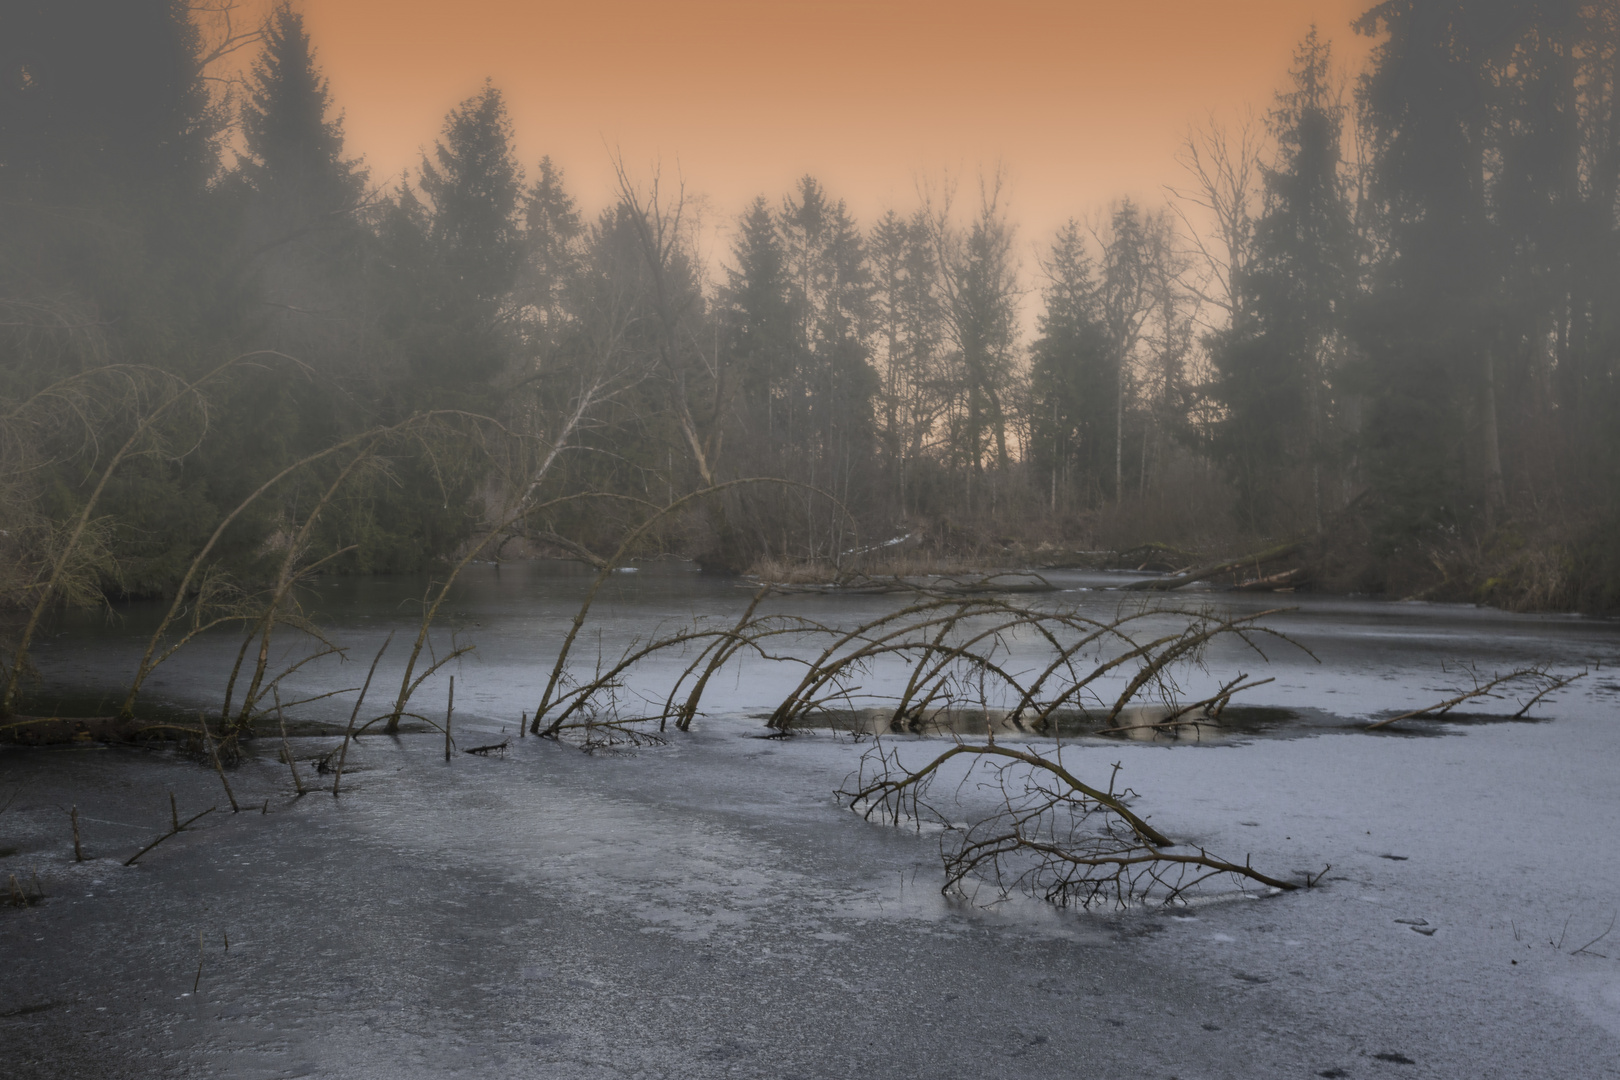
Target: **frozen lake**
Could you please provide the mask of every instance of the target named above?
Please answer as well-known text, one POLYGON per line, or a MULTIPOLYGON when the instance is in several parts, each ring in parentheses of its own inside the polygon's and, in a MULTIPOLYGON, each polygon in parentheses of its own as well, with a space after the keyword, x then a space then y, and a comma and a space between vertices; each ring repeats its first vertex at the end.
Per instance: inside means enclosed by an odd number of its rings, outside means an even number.
MULTIPOLYGON (((866 746, 826 731, 764 741, 762 719, 798 678, 788 666, 747 659, 725 669, 692 732, 631 753, 586 753, 548 740, 516 739, 505 757, 442 759, 437 735, 367 740, 352 756, 343 796, 293 798, 287 770, 266 746, 231 777, 244 814, 230 815, 214 773, 168 753, 128 749, 0 751, 0 873, 38 874, 48 899, 26 910, 0 910, 0 1073, 25 1077, 856 1077, 1620 1077, 1620 930, 1582 952, 1620 907, 1620 623, 1341 598, 1178 595, 1157 601, 1243 610, 1297 606, 1268 620, 1321 659, 1278 643, 1265 662, 1234 641, 1217 645, 1186 690, 1245 671, 1276 679, 1243 699, 1293 717, 1260 736, 1163 746, 1087 737, 1064 747, 1066 766, 1103 780, 1114 762, 1159 830, 1284 876, 1332 866, 1320 889, 1171 910, 1065 913, 1024 898, 945 899, 936 838, 863 821, 832 799, 866 746), (1439 701, 1457 663, 1504 671, 1534 661, 1592 673, 1536 707, 1537 722, 1416 722, 1382 735, 1360 731, 1368 719, 1439 701), (184 815, 223 806, 128 869, 121 862, 168 826, 170 790, 184 815), (78 805, 89 862, 74 863, 66 809, 78 805)), ((460 743, 499 741, 534 704, 589 575, 565 567, 475 567, 458 587, 439 635, 478 645, 454 667, 460 743)), ((735 618, 750 594, 732 584, 659 563, 615 578, 581 637, 581 662, 615 656, 633 638, 698 617, 735 618)), ((40 652, 45 698, 89 704, 118 690, 144 640, 139 610, 117 623, 75 627, 40 652)), ((368 578, 323 583, 310 604, 320 622, 367 662, 390 628, 408 628, 423 583, 368 578)), ((146 704, 183 713, 212 703, 238 642, 219 637, 159 670, 146 704)), ((798 596, 771 602, 824 622, 849 626, 904 603, 903 598, 798 596)), ((1128 597, 1104 588, 1114 575, 1051 574, 1064 592, 1029 599, 1109 616, 1128 597)), ((309 667, 285 685, 284 696, 358 684, 355 663, 309 667)), ((686 661, 671 655, 635 671, 631 686, 653 696, 686 661)), ((865 674, 861 691, 881 697, 905 678, 898 662, 865 674)), ((906 735, 893 742, 919 763, 945 744, 906 735)), ((342 722, 353 698, 332 698, 319 718, 342 722)), ((436 678, 421 693, 442 708, 444 684, 436 678)))

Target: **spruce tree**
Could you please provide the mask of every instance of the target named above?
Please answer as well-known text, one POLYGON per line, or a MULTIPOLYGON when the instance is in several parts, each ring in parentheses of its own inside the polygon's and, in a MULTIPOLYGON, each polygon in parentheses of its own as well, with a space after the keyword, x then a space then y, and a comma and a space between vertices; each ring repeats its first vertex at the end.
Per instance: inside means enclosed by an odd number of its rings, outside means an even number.
POLYGON ((805 452, 819 482, 843 489, 855 478, 849 464, 869 453, 873 436, 871 410, 876 381, 870 362, 871 282, 862 236, 843 201, 830 199, 815 178, 806 175, 784 202, 778 221, 785 263, 788 301, 798 326, 794 350, 797 369, 785 385, 786 438, 802 456, 805 452))
MULTIPOLYGON (((1217 429, 1216 450, 1239 486, 1241 518, 1253 529, 1288 528, 1302 520, 1320 526, 1324 509, 1324 483, 1339 475, 1342 417, 1344 335, 1355 285, 1356 240, 1340 152, 1345 111, 1331 90, 1331 52, 1313 28, 1296 51, 1291 90, 1281 93, 1268 121, 1276 144, 1275 161, 1262 167, 1264 189, 1251 260, 1233 282, 1240 300, 1233 324, 1210 339, 1210 356, 1216 372, 1214 391, 1226 412, 1217 429)), ((1342 484, 1325 508, 1343 504, 1342 484)))
POLYGON ((891 210, 883 215, 872 229, 867 246, 872 267, 875 338, 881 353, 879 404, 882 444, 900 515, 905 517, 916 496, 916 463, 941 408, 941 384, 937 369, 942 333, 936 263, 926 218, 921 211, 907 219, 891 210))
POLYGON ((1156 290, 1162 283, 1163 222, 1144 216, 1129 197, 1112 210, 1103 244, 1099 280, 1099 310, 1108 345, 1108 363, 1114 414, 1111 432, 1113 438, 1112 477, 1107 489, 1115 500, 1123 499, 1125 446, 1128 413, 1134 409, 1137 391, 1136 354, 1156 302, 1156 290))
POLYGON ((1013 245, 1013 227, 1000 200, 999 178, 981 187, 979 207, 966 228, 956 228, 942 217, 933 222, 933 237, 938 260, 944 322, 953 356, 950 444, 953 467, 967 471, 967 504, 972 511, 994 510, 994 488, 988 501, 982 498, 984 463, 989 457, 1003 474, 1010 462, 1008 436, 1009 399, 1017 340, 1017 313, 1020 294, 1013 245))
POLYGON ((430 235, 451 283, 467 302, 491 308, 499 306, 513 286, 523 257, 522 232, 518 217, 523 177, 511 147, 512 127, 501 92, 488 82, 484 89, 450 112, 433 154, 422 161, 419 184, 431 205, 430 235))
POLYGON ((382 217, 378 282, 385 323, 395 351, 407 363, 414 384, 408 398, 418 406, 453 400, 474 408, 494 407, 491 381, 514 362, 522 335, 515 294, 524 258, 524 237, 519 215, 523 176, 511 149, 511 127, 500 91, 488 83, 483 90, 449 112, 431 158, 423 157, 418 186, 425 201, 407 184, 402 184, 382 217))
POLYGON ((568 291, 580 272, 585 229, 574 200, 566 190, 563 173, 548 156, 539 160, 537 177, 525 195, 523 210, 523 261, 520 290, 522 302, 528 307, 532 351, 541 356, 555 347, 564 322, 570 317, 568 291))
POLYGON ((779 439, 785 438, 787 427, 779 415, 788 382, 797 365, 797 324, 791 303, 786 257, 775 217, 763 197, 756 198, 739 221, 737 238, 732 247, 733 266, 726 268, 727 282, 721 296, 721 312, 732 374, 739 393, 738 411, 750 443, 775 457, 779 439))
POLYGON ((1116 373, 1108 334, 1104 325, 1096 271, 1079 225, 1071 219, 1060 231, 1044 264, 1043 312, 1038 321, 1038 335, 1032 347, 1029 456, 1045 486, 1049 507, 1055 509, 1071 491, 1078 499, 1078 509, 1085 509, 1101 500, 1112 459, 1114 441, 1116 373))
POLYGON ((242 138, 248 154, 240 166, 245 177, 277 225, 290 235, 337 224, 357 209, 366 177, 357 160, 345 157, 342 118, 334 114, 327 81, 318 68, 302 15, 284 1, 274 9, 264 25, 262 53, 251 70, 241 114, 242 138))
POLYGON ((352 374, 361 369, 363 344, 367 337, 362 270, 368 238, 362 219, 366 174, 359 161, 345 156, 341 118, 335 114, 326 81, 319 68, 301 14, 284 1, 265 20, 262 52, 250 71, 240 118, 245 155, 237 163, 246 212, 243 248, 250 267, 257 277, 266 307, 264 344, 296 356, 330 374, 352 374))
POLYGON ((1494 7, 1474 0, 1392 0, 1368 11, 1357 29, 1385 35, 1358 90, 1374 157, 1369 192, 1380 257, 1372 269, 1368 299, 1355 328, 1362 356, 1356 375, 1370 403, 1362 441, 1381 511, 1379 531, 1387 548, 1407 547, 1427 530, 1470 525, 1480 512, 1499 500, 1501 476, 1494 381, 1493 330, 1500 314, 1500 256, 1487 205, 1489 90, 1484 54, 1494 7))
POLYGON ((198 33, 184 0, 12 0, 5 16, 6 47, 0 62, 0 133, 0 161, 5 175, 36 183, 59 201, 109 200, 127 206, 149 199, 180 206, 195 198, 217 171, 216 139, 226 119, 201 80, 198 33))

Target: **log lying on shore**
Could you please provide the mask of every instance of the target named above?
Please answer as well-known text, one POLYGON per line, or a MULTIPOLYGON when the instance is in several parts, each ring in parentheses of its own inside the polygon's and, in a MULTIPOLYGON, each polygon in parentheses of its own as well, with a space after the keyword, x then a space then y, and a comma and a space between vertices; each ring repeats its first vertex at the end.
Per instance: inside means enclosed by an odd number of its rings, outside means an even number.
POLYGON ((1173 572, 1198 565, 1203 556, 1160 542, 1149 542, 1115 554, 1112 560, 1112 568, 1145 570, 1153 567, 1155 563, 1173 572))
POLYGON ((1283 559, 1299 550, 1303 546, 1301 541, 1290 541, 1266 550, 1192 569, 1175 575, 1132 582, 1121 587, 1126 591, 1171 591, 1201 580, 1283 559))
POLYGON ((1120 560, 1119 554, 1111 550, 1036 550, 1033 554, 1036 559, 1031 564, 1035 570, 1056 570, 1073 569, 1100 570, 1114 568, 1120 560))
POLYGON ((1310 580, 1312 575, 1308 568, 1297 567, 1292 569, 1273 574, 1239 582, 1233 586, 1233 591, 1248 591, 1257 592, 1289 590, 1310 580))
POLYGON ((1058 591, 1056 587, 1038 573, 1013 571, 977 577, 932 576, 871 577, 860 575, 837 582, 815 583, 769 583, 773 592, 782 594, 865 595, 916 592, 957 596, 989 594, 1042 593, 1058 591))

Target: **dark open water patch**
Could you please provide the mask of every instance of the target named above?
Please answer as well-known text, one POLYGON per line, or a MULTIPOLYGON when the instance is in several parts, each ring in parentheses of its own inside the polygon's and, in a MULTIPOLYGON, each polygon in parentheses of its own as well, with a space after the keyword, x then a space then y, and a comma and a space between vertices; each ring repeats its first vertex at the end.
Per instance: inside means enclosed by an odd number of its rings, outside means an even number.
MULTIPOLYGON (((1331 732, 1362 731, 1374 720, 1349 718, 1323 710, 1231 705, 1214 718, 1196 715, 1175 716, 1167 705, 1137 705, 1126 708, 1110 721, 1107 710, 1061 710, 1043 723, 1027 714, 1015 719, 1007 709, 940 708, 920 717, 896 719, 893 710, 880 708, 822 709, 794 726, 863 736, 910 735, 925 737, 974 738, 991 734, 998 740, 1092 739, 1173 745, 1222 746, 1258 738, 1304 738, 1331 732)), ((1371 732, 1380 735, 1423 738, 1456 735, 1458 727, 1508 723, 1543 723, 1546 717, 1454 712, 1437 717, 1415 718, 1371 732)), ((768 720, 770 714, 757 714, 757 719, 768 720)))
MULTIPOLYGON (((1386 727, 1373 730, 1370 734, 1412 737, 1432 737, 1457 733, 1450 728, 1506 724, 1537 724, 1551 722, 1551 716, 1527 714, 1521 717, 1505 713, 1494 713, 1453 711, 1439 715, 1407 718, 1400 720, 1386 727)), ((1374 717, 1357 726, 1375 722, 1385 717, 1374 717)))
MULTIPOLYGON (((25 745, 70 743, 172 741, 200 731, 198 708, 165 699, 159 694, 142 695, 132 721, 117 721, 116 712, 122 703, 122 695, 68 691, 24 697, 7 731, 0 731, 0 741, 25 745)), ((347 721, 316 718, 295 706, 284 713, 287 735, 293 738, 343 735, 347 721)), ((278 740, 282 730, 273 709, 256 715, 250 728, 253 736, 278 740)), ((217 703, 205 713, 211 734, 218 739, 223 727, 217 703)), ((401 733, 419 733, 436 730, 418 720, 405 717, 400 726, 401 733)), ((390 707, 390 701, 379 701, 374 710, 368 706, 359 719, 360 725, 390 707)), ((366 734, 380 733, 382 725, 374 722, 366 734)))
POLYGON ((902 735, 966 738, 990 734, 1003 741, 1095 738, 1105 740, 1197 745, 1230 743, 1235 739, 1301 733, 1307 726, 1320 728, 1321 724, 1295 710, 1273 707, 1229 706, 1217 718, 1191 714, 1178 715, 1166 705, 1136 705, 1125 708, 1111 718, 1107 710, 1061 710, 1042 720, 1025 713, 1017 718, 1007 709, 945 707, 917 716, 897 718, 891 708, 820 709, 794 727, 830 730, 863 736, 902 735))

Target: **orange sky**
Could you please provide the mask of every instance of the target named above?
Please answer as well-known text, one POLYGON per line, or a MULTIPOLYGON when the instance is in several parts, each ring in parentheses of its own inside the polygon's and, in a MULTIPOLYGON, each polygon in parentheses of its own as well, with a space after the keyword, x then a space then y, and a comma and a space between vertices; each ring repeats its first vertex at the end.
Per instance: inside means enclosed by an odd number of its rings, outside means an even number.
POLYGON ((616 0, 610 3, 561 3, 548 0, 301 0, 354 150, 364 153, 377 181, 412 167, 439 131, 445 111, 492 77, 507 95, 524 163, 547 153, 567 171, 569 186, 588 210, 603 206, 609 195, 609 147, 621 148, 629 165, 646 171, 657 159, 710 199, 710 224, 731 220, 755 193, 779 198, 799 175, 812 171, 866 223, 885 206, 914 206, 917 179, 949 172, 967 176, 1000 160, 1011 179, 1012 211, 1026 245, 1043 241, 1068 215, 1085 216, 1123 194, 1153 202, 1180 174, 1172 156, 1191 123, 1251 106, 1262 112, 1287 71, 1293 47, 1313 20, 1335 43, 1340 59, 1359 65, 1368 45, 1347 27, 1370 0, 1160 0, 1156 2, 903 0, 616 0))

